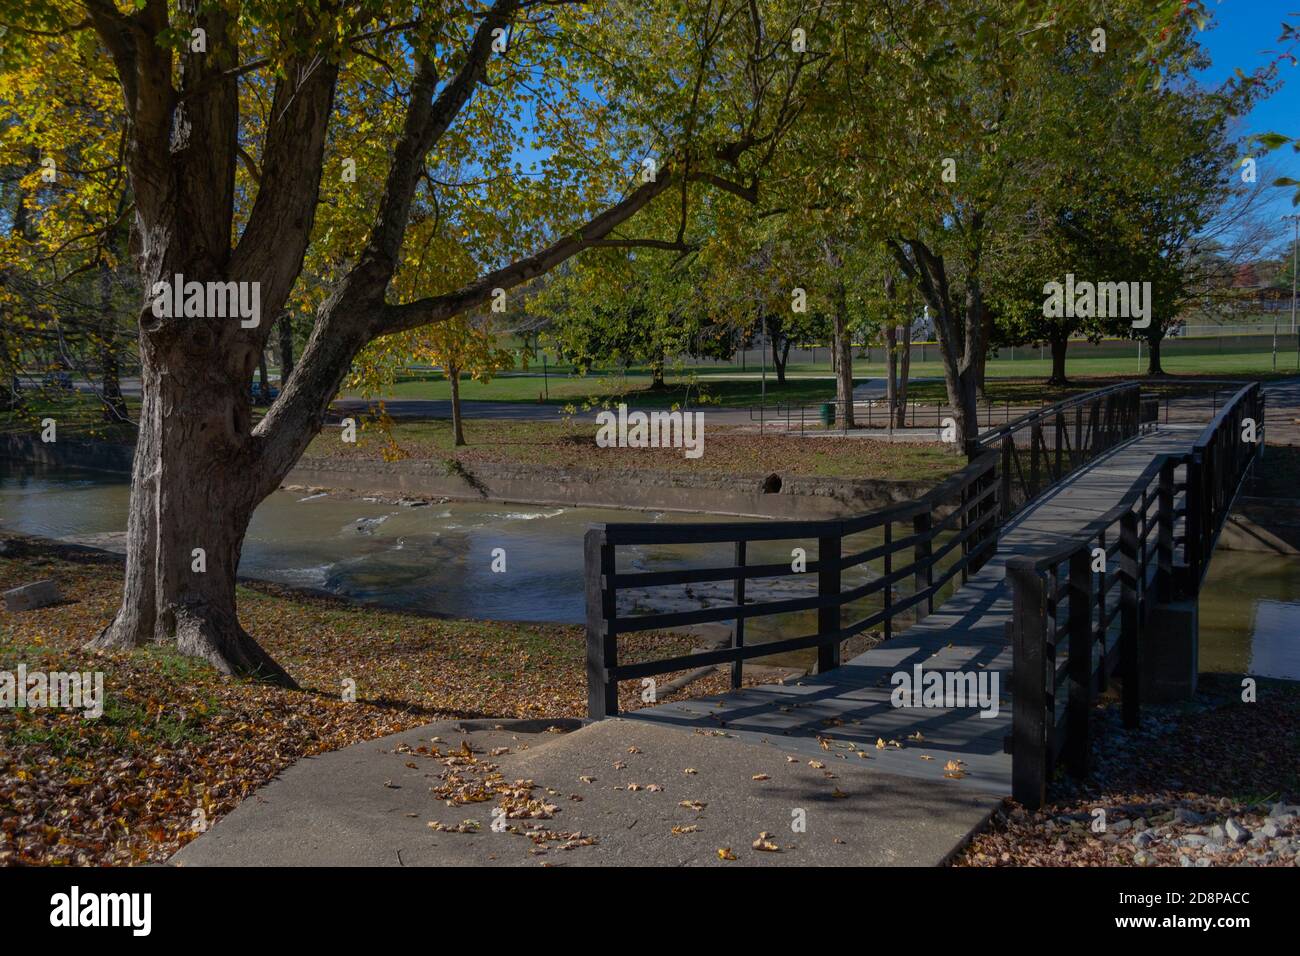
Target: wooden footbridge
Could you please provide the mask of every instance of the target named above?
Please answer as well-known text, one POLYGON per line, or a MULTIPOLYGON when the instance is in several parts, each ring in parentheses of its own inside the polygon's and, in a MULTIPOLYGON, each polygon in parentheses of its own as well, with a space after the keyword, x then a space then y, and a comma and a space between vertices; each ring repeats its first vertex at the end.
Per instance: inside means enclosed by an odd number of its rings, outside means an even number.
POLYGON ((730 664, 733 690, 721 696, 651 706, 626 715, 634 720, 779 746, 783 752, 868 760, 880 770, 904 776, 958 779, 965 785, 1038 807, 1058 763, 1075 776, 1088 772, 1088 714, 1100 694, 1118 687, 1126 724, 1139 722, 1143 697, 1165 699, 1194 691, 1196 668, 1196 598, 1221 527, 1264 443, 1263 393, 1258 384, 1245 385, 1203 425, 1156 425, 1156 402, 1126 383, 1068 399, 991 430, 972 443, 967 467, 923 497, 876 513, 836 520, 610 524, 591 528, 586 537, 589 714, 595 719, 618 715, 618 682, 649 686, 660 675, 730 664), (618 638, 627 633, 732 621, 730 645, 665 659, 623 659, 618 638), (816 674, 795 683, 742 686, 746 660, 799 653, 816 656, 816 674), (682 570, 638 571, 643 555, 661 546, 699 548, 700 559, 682 570), (711 587, 713 603, 691 610, 636 612, 654 605, 653 595, 711 587), (880 634, 884 639, 844 662, 841 648, 880 634), (761 624, 772 640, 746 641, 761 624))

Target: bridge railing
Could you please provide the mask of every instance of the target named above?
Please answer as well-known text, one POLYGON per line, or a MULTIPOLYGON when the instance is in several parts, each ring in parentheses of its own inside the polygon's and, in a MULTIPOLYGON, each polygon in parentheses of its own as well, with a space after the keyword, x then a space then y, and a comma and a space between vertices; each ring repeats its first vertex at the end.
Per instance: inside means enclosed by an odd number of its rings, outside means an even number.
POLYGON ((1146 410, 1135 383, 1099 389, 1029 413, 978 437, 968 466, 919 499, 876 512, 847 519, 794 522, 621 523, 593 526, 585 536, 588 710, 593 719, 618 713, 618 683, 730 662, 732 687, 740 687, 745 660, 816 648, 819 672, 839 665, 842 642, 877 627, 888 640, 905 614, 911 623, 927 614, 959 575, 962 584, 995 552, 1000 524, 1045 488, 1121 442, 1137 436, 1145 422, 1156 420, 1154 407, 1146 410), (732 621, 730 645, 654 660, 622 661, 619 635, 732 621), (634 569, 648 549, 688 551, 696 562, 701 548, 712 548, 706 567, 648 572, 634 569), (746 622, 780 625, 783 632, 805 630, 802 636, 746 643, 746 622), (678 611, 644 611, 683 596, 699 601, 701 585, 715 604, 678 611), (817 557, 796 570, 791 544, 817 557), (720 563, 719 548, 730 549, 730 563, 720 563), (774 543, 784 542, 780 561, 774 543), (773 596, 783 583, 788 594, 773 596))
POLYGON ((1155 425, 1159 406, 1153 398, 1143 402, 1138 383, 1124 383, 1096 390, 1046 406, 982 433, 975 442, 975 454, 993 450, 999 453, 1001 489, 999 496, 1003 521, 1009 518, 1048 488, 1079 468, 1123 442, 1137 436, 1143 428, 1155 425))
POLYGON ((1007 574, 1013 590, 1013 611, 1010 630, 1014 659, 1012 679, 1013 730, 1010 742, 1013 764, 1013 798, 1031 809, 1041 806, 1059 760, 1073 777, 1087 774, 1090 750, 1089 717, 1095 699, 1118 673, 1121 683, 1121 706, 1125 726, 1136 726, 1140 713, 1141 661, 1147 626, 1157 605, 1196 595, 1220 528, 1263 442, 1263 394, 1257 382, 1240 389, 1207 427, 1187 454, 1157 456, 1112 509, 1067 543, 1045 554, 1014 556, 1007 561, 1007 574), (1258 428, 1255 442, 1242 440, 1250 418, 1258 428))
POLYGON ((618 714, 618 683, 730 662, 732 687, 741 685, 744 660, 816 648, 819 673, 839 665, 842 642, 879 627, 888 639, 903 614, 915 621, 932 611, 944 588, 959 576, 963 582, 995 552, 997 539, 997 455, 982 456, 918 499, 853 518, 810 521, 711 522, 683 524, 623 523, 592 526, 585 535, 587 614, 588 713, 594 719, 618 714), (622 661, 618 639, 623 634, 732 621, 730 646, 652 660, 622 661), (693 566, 679 570, 641 571, 634 569, 648 549, 690 551, 693 566), (702 586, 713 586, 716 605, 682 610, 635 612, 682 597, 682 589, 694 589, 697 600, 702 586), (785 631, 808 630, 804 635, 746 644, 746 624, 777 620, 785 631), (773 593, 772 581, 786 586, 786 594, 773 593), (755 590, 758 581, 767 582, 766 594, 755 590), (729 545, 731 559, 716 562, 729 545))
POLYGON ((1241 479, 1254 462, 1264 444, 1265 410, 1264 392, 1259 382, 1243 385, 1217 413, 1193 445, 1190 453, 1194 467, 1188 472, 1188 507, 1186 525, 1186 580, 1181 584, 1189 596, 1198 592, 1219 535, 1240 487, 1241 479))

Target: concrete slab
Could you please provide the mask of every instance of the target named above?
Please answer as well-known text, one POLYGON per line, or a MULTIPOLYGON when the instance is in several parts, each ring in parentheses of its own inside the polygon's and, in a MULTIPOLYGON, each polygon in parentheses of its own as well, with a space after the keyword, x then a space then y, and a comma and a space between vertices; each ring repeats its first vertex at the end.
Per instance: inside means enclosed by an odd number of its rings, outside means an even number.
POLYGON ((853 758, 756 746, 733 737, 690 733, 635 720, 608 720, 565 734, 520 730, 517 722, 461 732, 462 723, 439 723, 298 762, 169 860, 176 866, 341 865, 400 866, 515 865, 939 865, 984 823, 998 801, 963 786, 965 780, 903 778, 869 769, 853 758), (506 779, 526 778, 557 792, 549 798, 560 808, 546 827, 595 837, 596 844, 563 851, 553 845, 540 855, 526 835, 491 831, 491 802, 449 808, 429 792, 443 766, 430 758, 395 752, 398 745, 428 745, 434 735, 454 746, 466 739, 481 756, 502 745, 511 751, 494 759, 506 779), (483 828, 475 834, 431 831, 428 820, 456 823, 477 818, 483 828), (751 844, 764 831, 779 850, 757 851, 751 844), (717 854, 728 847, 738 859, 724 862, 717 854), (698 810, 680 806, 684 800, 704 805, 698 810))

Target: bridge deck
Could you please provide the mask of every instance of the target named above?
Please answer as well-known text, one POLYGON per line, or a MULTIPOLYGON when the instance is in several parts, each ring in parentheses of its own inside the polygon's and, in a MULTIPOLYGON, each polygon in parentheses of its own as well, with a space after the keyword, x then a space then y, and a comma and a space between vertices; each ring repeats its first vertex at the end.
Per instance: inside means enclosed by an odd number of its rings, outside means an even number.
POLYGON ((943 780, 948 760, 961 760, 962 786, 1002 796, 1011 792, 1011 758, 1002 749, 1011 727, 1010 695, 1012 655, 1005 631, 1011 609, 1010 585, 1005 581, 1005 562, 1011 555, 1040 552, 1072 536, 1112 507, 1157 454, 1187 451, 1201 427, 1173 425, 1140 438, 1110 453, 1050 490, 1002 529, 997 555, 928 618, 833 670, 786 685, 765 685, 689 701, 664 704, 630 713, 625 718, 691 730, 723 730, 748 742, 765 744, 825 762, 830 770, 838 758, 897 775, 943 780), (910 671, 919 663, 924 669, 997 672, 1001 694, 996 716, 982 717, 971 708, 896 708, 891 705, 891 674, 910 671), (877 749, 877 738, 903 745, 877 749), (919 731, 923 740, 908 739, 919 731))

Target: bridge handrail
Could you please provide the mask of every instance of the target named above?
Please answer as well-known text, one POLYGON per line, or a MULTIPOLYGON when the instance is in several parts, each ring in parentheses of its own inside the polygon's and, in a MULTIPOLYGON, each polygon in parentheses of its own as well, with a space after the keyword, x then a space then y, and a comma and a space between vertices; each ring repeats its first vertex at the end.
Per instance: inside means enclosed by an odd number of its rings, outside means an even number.
MULTIPOLYGON (((586 575, 588 710, 593 719, 618 713, 618 681, 731 662, 733 687, 740 687, 743 661, 792 650, 817 648, 819 672, 839 665, 841 642, 870 628, 881 627, 888 639, 897 616, 910 610, 918 620, 933 609, 939 591, 959 574, 963 583, 996 552, 999 525, 1016 510, 1001 498, 1009 485, 1006 445, 1015 439, 1003 427, 994 433, 1004 435, 1002 452, 984 451, 959 471, 917 499, 849 518, 791 522, 747 521, 668 525, 644 522, 595 525, 584 539, 586 575), (731 646, 650 661, 619 663, 618 634, 726 621, 734 622, 731 646), (729 566, 645 572, 618 569, 617 548, 630 545, 733 544, 735 561, 729 566), (733 603, 684 611, 629 615, 618 614, 618 594, 629 589, 705 583, 731 582, 733 603), (818 616, 816 633, 757 645, 744 645, 746 620, 813 609, 818 616), (807 562, 802 572, 785 563, 749 564, 747 547, 752 541, 815 540, 819 560, 807 562), (755 602, 746 600, 745 583, 756 578, 780 578, 814 573, 818 576, 816 595, 755 602), (881 608, 846 625, 842 612, 848 604, 879 593, 881 608), (884 543, 845 555, 844 538, 879 528, 884 543), (841 571, 878 562, 879 576, 860 585, 843 587, 841 571), (946 567, 939 563, 960 546, 959 556, 946 567), (910 593, 896 594, 904 580, 911 580, 910 593)), ((1025 418, 1060 416, 1075 406, 1093 410, 1087 441, 1071 452, 1070 471, 1139 431, 1139 387, 1120 384, 1066 400, 1025 418)), ((1052 474, 1059 478, 1067 474, 1059 451, 1052 474)))
POLYGON ((1001 485, 1000 499, 1003 520, 1007 520, 1046 490, 1100 455, 1133 438, 1156 420, 1158 407, 1144 405, 1138 383, 1123 383, 1106 387, 1062 400, 980 434, 972 443, 972 453, 996 449, 1001 453, 1000 481, 1001 485))
POLYGON ((591 526, 584 538, 586 568, 588 712, 595 719, 618 713, 618 682, 731 662, 733 687, 740 687, 744 660, 796 650, 817 648, 819 673, 839 665, 842 641, 879 626, 890 636, 895 618, 908 610, 919 620, 934 609, 936 595, 959 574, 963 582, 995 553, 997 540, 996 455, 983 455, 916 500, 851 518, 804 521, 710 522, 686 525, 622 523, 591 526), (731 646, 648 661, 620 664, 617 638, 620 634, 734 620, 731 646), (616 548, 629 545, 733 543, 735 559, 731 566, 643 572, 618 570, 616 548), (731 581, 733 604, 630 616, 618 614, 618 593, 627 589, 731 581), (816 633, 748 646, 743 640, 746 620, 813 609, 817 612, 816 633), (796 572, 792 562, 756 565, 747 563, 747 545, 754 541, 814 541, 818 556, 796 572), (816 574, 817 593, 794 598, 746 601, 745 584, 752 579, 798 576, 816 574), (881 574, 861 584, 843 586, 842 571, 873 562, 881 564, 881 574), (881 528, 884 542, 845 553, 845 537, 881 528), (845 623, 845 606, 879 594, 881 607, 845 623), (912 582, 910 593, 897 594, 904 580, 912 582), (960 555, 945 567, 940 563, 954 552, 960 555), (893 533, 897 523, 905 526, 904 534, 893 533))
POLYGON ((1013 797, 1031 809, 1042 805, 1055 762, 1064 752, 1068 773, 1082 777, 1088 770, 1090 713, 1093 701, 1118 669, 1121 676, 1124 726, 1135 727, 1140 715, 1140 662, 1146 624, 1156 605, 1197 595, 1209 555, 1235 498, 1263 443, 1263 393, 1257 382, 1243 386, 1202 432, 1188 453, 1157 456, 1111 509, 1066 543, 1039 554, 1014 556, 1007 561, 1007 575, 1013 590, 1012 640, 1013 646, 1013 797), (1253 416, 1260 431, 1255 442, 1240 441, 1244 419, 1253 416), (1058 719, 1056 695, 1068 681, 1068 703, 1058 719), (1057 664, 1057 653, 1064 642, 1067 657, 1064 669, 1057 664), (1119 567, 1111 571, 1110 559, 1118 554, 1119 567), (1180 543, 1183 561, 1176 561, 1180 543), (1176 534, 1182 518, 1183 534, 1176 534))
POLYGON ((1066 398, 1057 402, 1029 412, 1001 425, 988 429, 976 438, 976 442, 990 448, 1007 433, 1019 431, 1036 420, 1044 421, 1072 408, 1083 406, 1111 394, 1141 391, 1139 383, 1126 382, 1104 387, 1066 398))

